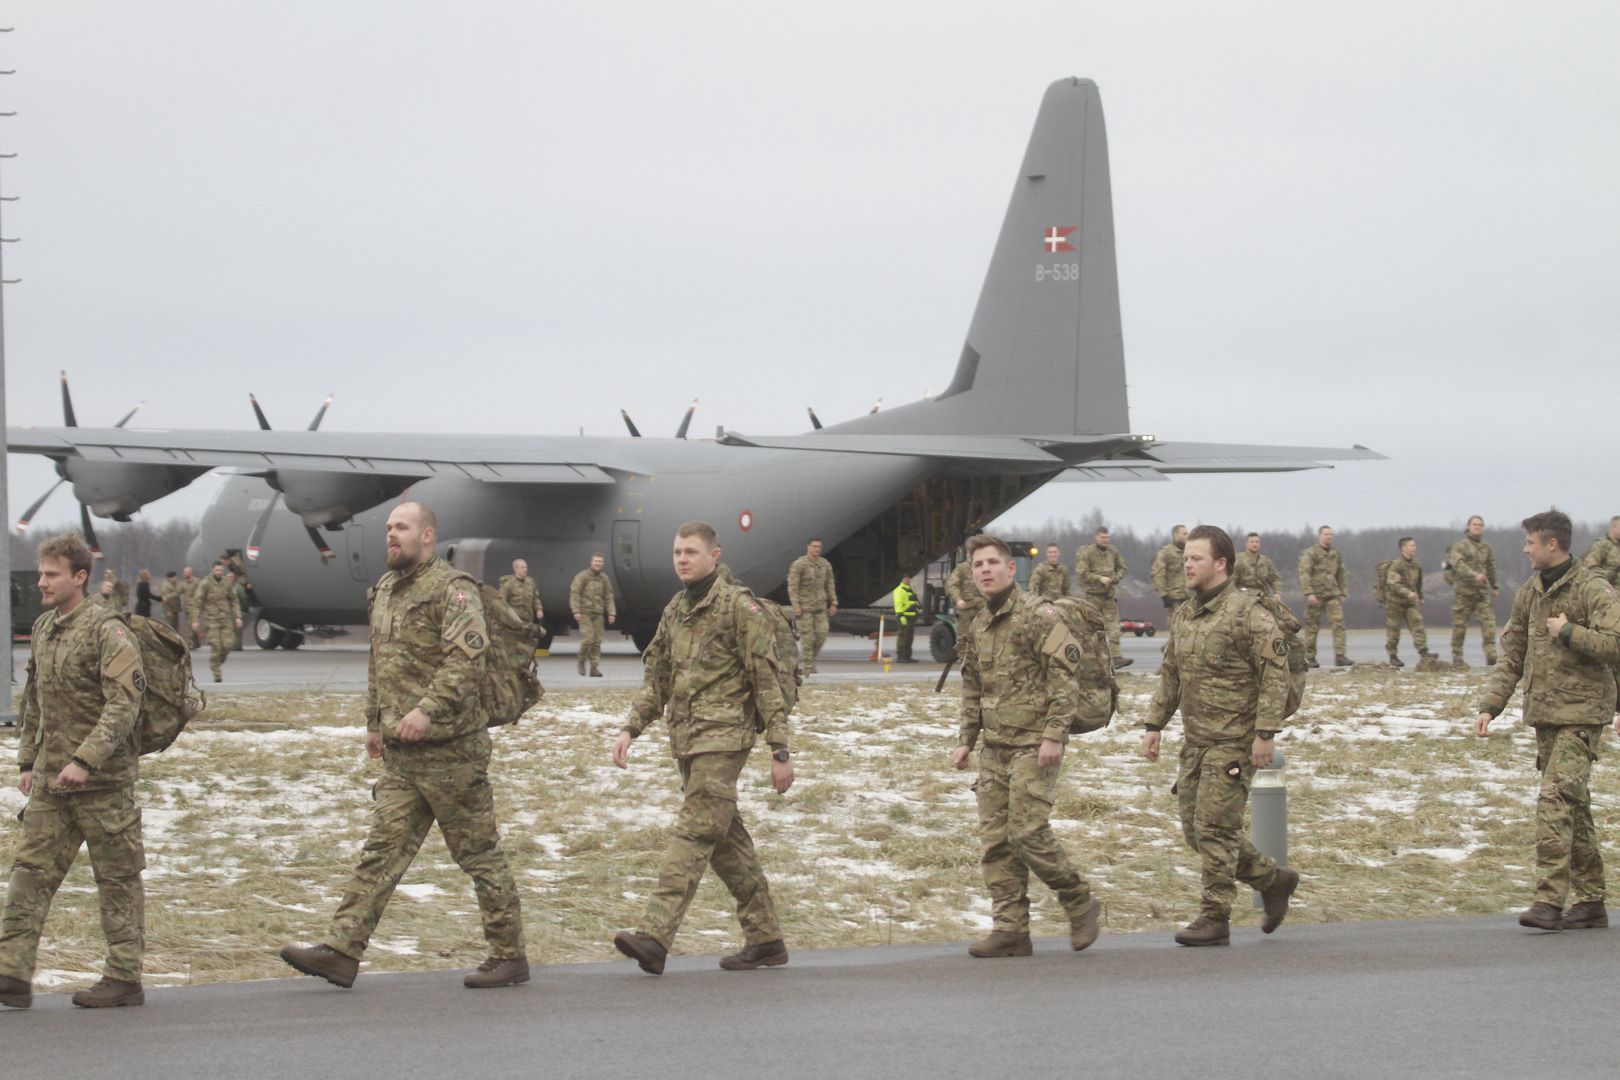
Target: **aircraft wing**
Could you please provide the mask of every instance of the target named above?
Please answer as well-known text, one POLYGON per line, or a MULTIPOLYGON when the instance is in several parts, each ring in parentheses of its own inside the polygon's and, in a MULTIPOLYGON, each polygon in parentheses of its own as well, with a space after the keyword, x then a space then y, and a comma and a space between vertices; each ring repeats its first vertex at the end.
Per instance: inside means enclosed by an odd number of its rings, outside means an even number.
POLYGON ((1155 441, 1110 458, 1077 462, 1055 479, 1061 482, 1081 482, 1167 479, 1169 475, 1188 474, 1289 472, 1332 467, 1332 461, 1386 460, 1387 456, 1360 445, 1344 448, 1155 441))

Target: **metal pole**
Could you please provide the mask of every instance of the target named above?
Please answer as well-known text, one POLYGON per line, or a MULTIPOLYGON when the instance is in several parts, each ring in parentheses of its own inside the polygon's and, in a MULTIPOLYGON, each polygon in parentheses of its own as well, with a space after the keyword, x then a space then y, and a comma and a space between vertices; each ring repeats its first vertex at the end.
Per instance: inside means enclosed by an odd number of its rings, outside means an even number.
MULTIPOLYGON (((10 535, 7 440, 0 439, 0 516, 8 526, 6 543, 0 546, 0 578, 4 583, 4 589, 0 591, 0 625, 5 627, 6 643, 0 663, 0 726, 15 727, 16 719, 12 693, 13 671, 10 535)), ((6 430, 4 322, 4 297, 5 287, 3 261, 4 243, 0 243, 0 431, 6 430)), ((3 220, 0 220, 0 237, 3 237, 3 220)), ((0 28, 0 33, 9 33, 11 28, 0 28)), ((0 207, 12 199, 2 199, 0 207)))

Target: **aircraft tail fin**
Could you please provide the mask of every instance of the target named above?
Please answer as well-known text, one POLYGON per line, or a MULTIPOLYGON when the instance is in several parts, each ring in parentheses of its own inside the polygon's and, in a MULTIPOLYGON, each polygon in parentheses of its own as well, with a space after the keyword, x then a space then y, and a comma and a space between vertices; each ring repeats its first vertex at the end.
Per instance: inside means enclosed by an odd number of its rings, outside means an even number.
POLYGON ((1042 436, 1115 434, 1129 431, 1107 144, 1099 92, 1092 80, 1071 77, 1052 84, 1045 93, 954 377, 941 395, 825 428, 846 434, 1012 434, 1042 436))

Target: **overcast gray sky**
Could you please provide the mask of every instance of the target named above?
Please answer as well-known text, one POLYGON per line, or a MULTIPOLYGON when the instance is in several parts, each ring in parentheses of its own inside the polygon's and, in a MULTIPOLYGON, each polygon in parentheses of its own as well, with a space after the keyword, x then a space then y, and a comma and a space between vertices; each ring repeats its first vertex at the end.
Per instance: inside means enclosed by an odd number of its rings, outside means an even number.
MULTIPOLYGON (((1553 500, 1584 520, 1620 512, 1617 346, 1620 336, 1620 3, 1101 4, 1097 3, 744 3, 48 2, 9 3, 0 82, 6 161, 6 275, 7 387, 11 423, 60 424, 55 370, 69 370, 81 423, 106 425, 141 398, 145 426, 251 426, 250 389, 278 425, 303 427, 325 394, 336 393, 328 428, 619 433, 621 406, 649 433, 670 434, 690 398, 702 399, 693 431, 799 432, 810 403, 827 422, 913 399, 949 381, 1043 88, 1067 74, 1098 80, 1108 121, 1132 428, 1167 439, 1374 446, 1394 460, 1290 477, 1180 479, 1160 484, 1052 485, 1009 515, 1022 524, 1103 507, 1115 521, 1151 529, 1172 520, 1353 526, 1516 518, 1553 500)), ((46 462, 13 459, 12 516, 55 477, 46 462)), ((148 509, 153 519, 200 514, 214 480, 148 509)), ((40 520, 75 517, 64 492, 40 520)))

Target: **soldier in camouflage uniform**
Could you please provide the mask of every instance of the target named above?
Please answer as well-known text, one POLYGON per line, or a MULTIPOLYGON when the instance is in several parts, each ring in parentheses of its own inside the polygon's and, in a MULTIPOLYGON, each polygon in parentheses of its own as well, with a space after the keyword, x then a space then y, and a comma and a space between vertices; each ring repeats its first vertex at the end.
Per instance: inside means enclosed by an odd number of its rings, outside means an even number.
POLYGON ((499 584, 499 596, 525 622, 537 624, 543 620, 544 611, 535 581, 528 573, 528 565, 525 559, 517 559, 512 563, 513 573, 502 577, 499 584))
POLYGON ((1583 559, 1584 565, 1616 588, 1620 588, 1620 516, 1611 518, 1607 535, 1594 541, 1583 559))
POLYGON ((1525 680, 1524 721, 1535 731, 1541 784, 1536 806, 1536 859, 1538 874, 1534 903, 1518 917, 1521 925, 1547 930, 1607 927, 1604 869, 1590 807, 1589 776, 1605 727, 1618 710, 1616 668, 1620 666, 1620 598, 1609 583, 1570 557, 1571 520, 1560 511, 1550 510, 1525 519, 1526 551, 1533 574, 1519 589, 1501 640, 1502 658, 1494 668, 1476 718, 1476 734, 1487 737, 1490 722, 1504 710, 1521 678, 1525 680))
POLYGON ((215 682, 221 682, 223 666, 233 646, 234 632, 242 627, 241 609, 235 585, 224 578, 224 563, 216 560, 212 565, 210 577, 199 584, 195 593, 196 603, 193 616, 193 627, 196 632, 204 634, 210 647, 210 668, 215 682))
POLYGON ((687 522, 675 534, 673 567, 685 587, 670 600, 644 656, 645 682, 611 751, 614 765, 625 768, 632 742, 663 716, 682 782, 683 802, 638 930, 617 933, 614 946, 650 974, 660 974, 677 932, 705 870, 711 865, 734 897, 745 936, 744 949, 719 961, 724 970, 746 970, 786 964, 788 956, 766 878, 738 809, 738 779, 761 730, 772 749, 771 780, 777 793, 786 792, 793 782, 787 704, 782 692, 779 662, 794 662, 779 655, 771 617, 747 589, 721 580, 716 569, 721 553, 713 528, 704 522, 687 522))
POLYGON ((1463 655, 1468 621, 1477 620, 1481 628, 1486 663, 1493 666, 1497 661, 1497 631, 1491 599, 1499 595, 1500 589, 1492 549, 1483 539, 1484 521, 1477 515, 1468 519, 1465 536, 1449 546, 1446 557, 1446 577, 1453 588, 1454 598, 1451 614, 1451 646, 1453 666, 1460 669, 1467 668, 1463 655))
POLYGON ((93 601, 115 612, 129 612, 129 591, 127 583, 120 580, 111 567, 104 570, 103 581, 94 597, 93 601))
POLYGON ((1270 595, 1275 602, 1281 603, 1281 577, 1275 563, 1261 552, 1261 538, 1258 533, 1252 532, 1246 536, 1245 550, 1237 554, 1232 576, 1234 583, 1240 588, 1263 595, 1270 595))
POLYGON ((86 1007, 143 1005, 141 979, 144 951, 143 842, 135 786, 138 775, 138 716, 145 680, 139 649, 121 618, 107 607, 86 601, 85 589, 92 563, 91 553, 76 533, 49 539, 38 548, 39 586, 46 611, 34 622, 26 683, 19 709, 19 790, 28 798, 0 925, 0 1004, 28 1008, 40 937, 53 898, 83 844, 87 847, 97 887, 102 928, 109 946, 102 979, 92 988, 74 994, 73 1004, 86 1007))
POLYGON ((576 575, 570 586, 570 607, 573 618, 580 629, 580 644, 577 668, 579 675, 586 675, 588 664, 590 677, 600 677, 601 646, 605 627, 613 624, 616 619, 616 606, 611 582, 604 572, 605 558, 599 551, 591 556, 590 566, 576 575))
POLYGON ((1035 568, 1031 573, 1028 584, 1028 592, 1050 600, 1070 595, 1072 585, 1068 569, 1062 564, 1060 548, 1054 543, 1046 547, 1046 561, 1035 568))
POLYGON ((183 570, 181 589, 185 614, 183 635, 187 640, 189 647, 194 650, 200 647, 202 642, 195 624, 198 622, 197 592, 203 582, 195 576, 192 566, 186 566, 183 570))
POLYGON ((286 945, 279 954, 290 966, 345 988, 353 985, 363 953, 397 885, 436 822, 453 859, 473 880, 489 957, 462 981, 467 988, 495 988, 529 981, 518 891, 501 848, 488 770, 492 746, 480 693, 489 641, 478 583, 436 555, 436 515, 420 503, 406 502, 394 507, 387 520, 388 571, 369 592, 371 647, 368 674, 365 747, 369 756, 383 760, 383 775, 374 788, 372 823, 358 863, 322 943, 312 947, 286 945))
POLYGON ((162 600, 163 620, 185 639, 186 630, 183 624, 183 608, 184 591, 176 573, 170 570, 166 575, 163 587, 162 600))
POLYGON ((1260 891, 1264 910, 1261 929, 1269 934, 1282 922, 1300 877, 1257 850, 1245 833, 1244 818, 1254 770, 1272 762, 1274 737, 1283 725, 1288 692, 1287 637, 1255 595, 1235 588, 1227 575, 1236 554, 1228 534, 1207 524, 1192 531, 1186 545, 1186 578, 1194 597, 1176 612, 1141 746, 1148 761, 1158 760, 1162 733, 1179 707, 1185 732, 1175 787, 1185 839, 1201 858, 1203 886, 1199 917, 1175 936, 1179 945, 1228 945, 1230 912, 1238 880, 1260 891))
POLYGON ((1423 569, 1416 559, 1417 547, 1415 539, 1407 535, 1399 540, 1400 557, 1392 561, 1385 572, 1386 649, 1391 667, 1404 667, 1398 656, 1399 641, 1403 625, 1409 630, 1421 660, 1435 658, 1427 649, 1427 638, 1421 610, 1423 581, 1423 569))
MULTIPOLYGON (((1187 531, 1186 526, 1177 524, 1172 530, 1172 539, 1156 553, 1151 565, 1150 578, 1153 589, 1161 599, 1168 618, 1190 597, 1185 582, 1185 571, 1183 563, 1187 531)), ((1170 618, 1170 632, 1173 633, 1174 619, 1170 618)))
POLYGON ((787 581, 790 605, 793 610, 804 655, 804 667, 807 674, 816 672, 816 661, 829 633, 829 621, 838 611, 834 573, 830 563, 821 557, 822 543, 819 538, 812 538, 807 545, 806 555, 799 557, 790 565, 787 581))
POLYGON ((1031 871, 1053 890, 1069 919, 1072 949, 1085 950, 1097 938, 1100 907, 1084 877, 1073 866, 1048 824, 1071 721, 1084 711, 1106 717, 1111 710, 1112 666, 1103 659, 1107 638, 1096 608, 1080 600, 1091 632, 1080 641, 1051 600, 1018 589, 1011 549, 997 537, 981 534, 968 542, 968 556, 986 606, 976 613, 962 640, 962 706, 958 744, 951 758, 956 769, 967 769, 972 751, 983 734, 976 791, 982 850, 981 866, 992 903, 993 928, 988 938, 969 947, 969 955, 985 958, 1031 955, 1028 884, 1031 871))
POLYGON ((1126 573, 1126 564, 1117 548, 1111 545, 1111 532, 1105 527, 1098 527, 1094 534, 1094 544, 1081 547, 1075 558, 1075 579, 1085 598, 1098 609, 1105 625, 1113 663, 1116 668, 1127 666, 1135 661, 1123 657, 1121 649, 1118 606, 1115 592, 1126 573))
POLYGON ((958 638, 972 618, 983 606, 984 601, 973 582, 971 566, 965 559, 957 565, 947 579, 946 590, 957 618, 958 638))
POLYGON ((1348 595, 1348 576, 1339 552, 1333 548, 1333 530, 1327 525, 1318 529, 1318 542, 1306 548, 1299 557, 1298 572, 1300 587, 1305 596, 1306 609, 1302 633, 1309 667, 1317 667, 1316 650, 1323 612, 1328 615, 1331 626, 1336 665, 1348 666, 1352 663, 1347 654, 1347 637, 1341 601, 1348 595))

